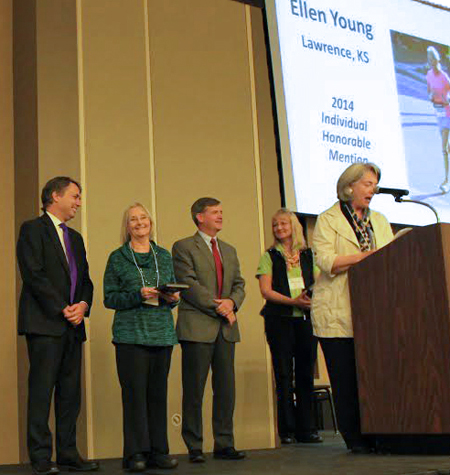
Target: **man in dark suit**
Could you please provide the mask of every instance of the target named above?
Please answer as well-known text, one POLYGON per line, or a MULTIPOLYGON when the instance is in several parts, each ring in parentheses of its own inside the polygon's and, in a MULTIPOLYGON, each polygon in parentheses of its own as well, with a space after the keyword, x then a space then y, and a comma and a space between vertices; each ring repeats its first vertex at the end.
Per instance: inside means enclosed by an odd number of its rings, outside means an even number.
POLYGON ((190 454, 190 461, 196 463, 205 461, 202 450, 203 437, 202 420, 202 405, 204 390, 210 366, 212 370, 214 456, 223 459, 236 460, 245 458, 245 453, 234 449, 233 416, 235 400, 235 386, 234 363, 235 342, 239 341, 240 337, 236 314, 245 297, 244 284, 236 252, 232 246, 216 238, 217 233, 222 229, 222 207, 219 201, 213 198, 201 198, 192 205, 191 215, 199 230, 195 235, 176 242, 173 247, 173 258, 175 274, 178 282, 190 285, 189 289, 182 292, 182 301, 178 310, 177 333, 182 347, 182 377, 183 393, 182 414, 183 418, 182 435, 190 454))
POLYGON ((17 256, 23 283, 19 306, 18 333, 26 336, 30 364, 28 386, 27 441, 33 472, 37 474, 56 474, 61 469, 73 471, 90 471, 99 469, 98 463, 85 461, 79 456, 76 445, 76 421, 80 410, 81 398, 81 363, 82 343, 86 340, 84 317, 88 316, 92 302, 93 292, 83 240, 79 233, 67 227, 65 223, 74 217, 81 204, 81 186, 69 177, 56 177, 49 181, 42 190, 43 215, 25 223, 21 226, 17 247, 17 256), (57 466, 51 462, 52 452, 52 437, 48 425, 50 407, 53 390, 55 398, 57 466))

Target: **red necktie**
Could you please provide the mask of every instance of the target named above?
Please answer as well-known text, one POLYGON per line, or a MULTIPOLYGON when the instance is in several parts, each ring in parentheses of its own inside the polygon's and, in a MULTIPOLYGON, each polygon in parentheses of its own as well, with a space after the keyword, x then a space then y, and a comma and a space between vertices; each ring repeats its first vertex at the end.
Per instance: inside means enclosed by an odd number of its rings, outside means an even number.
POLYGON ((223 280, 223 268, 222 263, 218 249, 216 239, 212 238, 211 241, 212 248, 212 252, 215 263, 217 281, 218 293, 217 298, 221 299, 223 280))

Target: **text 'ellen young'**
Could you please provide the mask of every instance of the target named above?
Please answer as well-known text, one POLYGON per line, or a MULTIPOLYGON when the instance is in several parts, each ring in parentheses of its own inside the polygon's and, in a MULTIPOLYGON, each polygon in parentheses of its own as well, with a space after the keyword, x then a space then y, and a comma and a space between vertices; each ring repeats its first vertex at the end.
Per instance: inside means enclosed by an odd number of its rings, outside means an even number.
MULTIPOLYGON (((331 17, 331 24, 336 27, 364 35, 369 40, 373 40, 374 37, 373 32, 373 25, 369 23, 364 22, 343 16, 337 11, 329 9, 329 14, 331 17)), ((309 20, 328 24, 329 17, 325 10, 319 10, 308 6, 306 0, 289 0, 292 14, 297 17, 309 20)))

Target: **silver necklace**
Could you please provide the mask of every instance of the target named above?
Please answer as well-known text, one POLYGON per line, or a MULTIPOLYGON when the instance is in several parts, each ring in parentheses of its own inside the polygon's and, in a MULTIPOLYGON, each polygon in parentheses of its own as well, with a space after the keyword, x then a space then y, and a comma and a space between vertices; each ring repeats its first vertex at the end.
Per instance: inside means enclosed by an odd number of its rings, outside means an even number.
MULTIPOLYGON (((146 281, 144 274, 143 269, 139 267, 136 260, 135 253, 131 245, 131 240, 129 243, 130 252, 132 253, 133 261, 141 277, 142 284, 143 288, 151 285, 150 283, 146 281)), ((154 249, 152 245, 151 241, 149 242, 155 264, 156 274, 157 279, 156 286, 157 288, 159 285, 160 276, 159 273, 159 268, 155 250, 154 249)))

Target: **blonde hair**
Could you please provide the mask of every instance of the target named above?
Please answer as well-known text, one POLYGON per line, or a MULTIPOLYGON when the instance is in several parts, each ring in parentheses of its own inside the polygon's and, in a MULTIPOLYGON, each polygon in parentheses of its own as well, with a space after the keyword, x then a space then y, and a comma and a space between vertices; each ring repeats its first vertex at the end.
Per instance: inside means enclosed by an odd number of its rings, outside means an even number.
POLYGON ((154 223, 148 210, 144 205, 138 202, 135 202, 126 208, 123 215, 122 222, 120 238, 122 245, 128 242, 132 239, 128 230, 129 218, 129 214, 132 209, 137 208, 142 209, 150 221, 150 240, 154 240, 154 223))
POLYGON ((353 196, 351 186, 363 177, 366 172, 373 172, 376 176, 379 183, 381 176, 381 170, 376 164, 369 162, 367 163, 355 163, 346 168, 339 178, 337 184, 337 196, 341 201, 348 202, 352 200, 353 196))
MULTIPOLYGON (((303 232, 303 228, 296 215, 291 211, 287 208, 281 208, 273 215, 271 220, 272 224, 274 219, 279 216, 288 216, 291 224, 292 234, 292 250, 303 250, 307 247, 303 232)), ((270 248, 276 247, 281 242, 276 238, 272 225, 272 230, 274 241, 270 248)))
POLYGON ((440 55, 437 49, 433 46, 428 46, 427 51, 427 55, 428 55, 432 54, 437 61, 440 62, 441 58, 440 59, 440 55))

